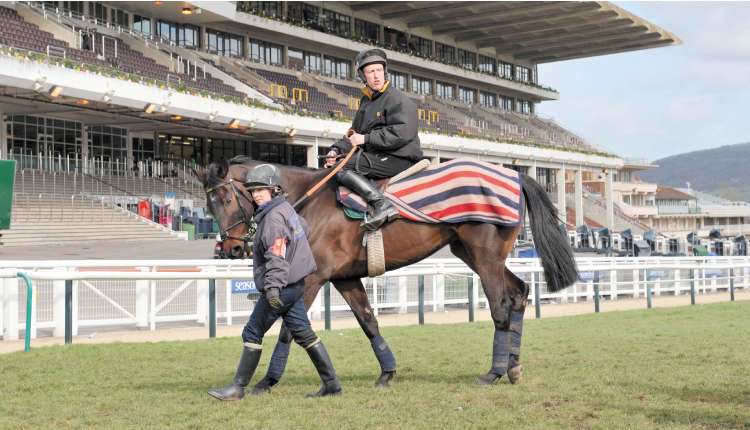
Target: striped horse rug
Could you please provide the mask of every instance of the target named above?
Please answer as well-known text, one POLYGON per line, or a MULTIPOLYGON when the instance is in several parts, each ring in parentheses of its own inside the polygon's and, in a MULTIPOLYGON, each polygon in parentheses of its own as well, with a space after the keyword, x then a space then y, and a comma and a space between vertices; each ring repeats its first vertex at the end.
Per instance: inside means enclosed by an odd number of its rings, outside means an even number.
MULTIPOLYGON (((521 210, 523 204, 520 180, 518 172, 507 168, 476 160, 455 159, 426 169, 388 185, 384 194, 399 210, 401 217, 412 221, 430 223, 459 223, 471 221, 491 223, 506 226, 514 226, 518 224, 523 214, 521 210)), ((340 186, 337 195, 339 202, 348 209, 347 214, 354 218, 360 218, 366 209, 366 204, 360 197, 344 187, 340 186), (360 212, 358 216, 351 211, 360 212)))

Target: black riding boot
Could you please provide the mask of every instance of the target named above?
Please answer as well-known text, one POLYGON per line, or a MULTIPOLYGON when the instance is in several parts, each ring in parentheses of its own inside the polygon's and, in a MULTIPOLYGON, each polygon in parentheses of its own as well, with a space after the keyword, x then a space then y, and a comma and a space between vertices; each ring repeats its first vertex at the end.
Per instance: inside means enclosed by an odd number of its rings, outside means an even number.
POLYGON ((385 223, 392 220, 398 216, 399 212, 381 192, 378 188, 371 183, 368 179, 350 170, 343 170, 338 173, 337 177, 340 183, 353 191, 365 199, 372 210, 371 216, 366 219, 368 220, 360 225, 364 230, 373 231, 378 229, 385 223))
POLYGON ((248 384, 258 364, 262 350, 250 348, 245 346, 243 350, 233 382, 226 387, 209 390, 208 394, 220 400, 241 400, 245 394, 245 388, 248 384))
POLYGON ((331 395, 336 395, 340 394, 342 390, 329 356, 322 342, 319 342, 307 349, 308 354, 313 362, 319 374, 323 384, 319 390, 315 393, 308 394, 306 397, 319 397, 331 395))

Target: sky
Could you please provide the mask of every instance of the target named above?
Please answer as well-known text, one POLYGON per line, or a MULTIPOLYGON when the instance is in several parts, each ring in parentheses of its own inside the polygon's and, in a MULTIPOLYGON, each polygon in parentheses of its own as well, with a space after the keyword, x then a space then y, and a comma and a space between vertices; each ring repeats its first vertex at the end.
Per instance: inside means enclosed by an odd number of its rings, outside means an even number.
POLYGON ((537 107, 537 113, 554 119, 595 146, 624 158, 652 161, 666 156, 727 145, 750 142, 750 111, 746 104, 750 99, 750 2, 615 2, 618 6, 672 33, 683 41, 680 45, 539 65, 539 83, 560 91, 560 100, 542 102, 537 107))

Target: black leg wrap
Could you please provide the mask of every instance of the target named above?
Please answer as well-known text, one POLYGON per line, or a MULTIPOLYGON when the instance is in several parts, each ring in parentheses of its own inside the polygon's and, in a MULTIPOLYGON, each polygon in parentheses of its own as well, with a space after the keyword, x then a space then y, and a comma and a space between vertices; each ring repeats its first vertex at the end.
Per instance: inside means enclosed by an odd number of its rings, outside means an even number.
POLYGON ((492 366, 489 372, 478 379, 477 383, 481 385, 486 385, 492 383, 507 373, 510 351, 510 332, 496 329, 494 334, 492 366))
POLYGON ((306 396, 309 397, 319 397, 331 395, 336 395, 340 394, 342 390, 329 356, 322 342, 318 342, 308 348, 307 351, 323 383, 319 391, 306 396))
POLYGON ((522 337, 524 312, 519 311, 511 311, 510 332, 510 350, 508 372, 508 378, 510 382, 514 384, 518 382, 522 375, 523 368, 520 363, 520 353, 522 337))
POLYGON ((245 388, 248 384, 258 364, 262 351, 260 348, 254 348, 245 346, 243 350, 233 382, 229 385, 221 388, 209 390, 208 394, 220 400, 241 400, 245 394, 245 388))

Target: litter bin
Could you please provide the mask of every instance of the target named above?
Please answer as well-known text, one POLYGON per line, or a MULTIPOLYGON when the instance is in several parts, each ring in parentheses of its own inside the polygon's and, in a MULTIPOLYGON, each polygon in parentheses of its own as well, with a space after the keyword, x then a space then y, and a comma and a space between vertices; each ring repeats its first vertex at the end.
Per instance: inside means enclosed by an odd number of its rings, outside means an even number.
POLYGON ((188 240, 195 240, 195 234, 196 232, 195 225, 184 222, 181 226, 180 230, 182 231, 186 231, 188 234, 188 240))
POLYGON ((15 173, 15 160, 0 160, 0 230, 9 229, 11 219, 13 196, 13 192, 15 173))

